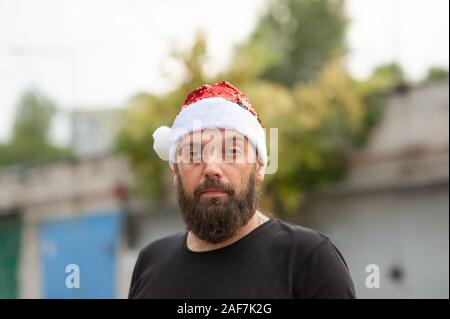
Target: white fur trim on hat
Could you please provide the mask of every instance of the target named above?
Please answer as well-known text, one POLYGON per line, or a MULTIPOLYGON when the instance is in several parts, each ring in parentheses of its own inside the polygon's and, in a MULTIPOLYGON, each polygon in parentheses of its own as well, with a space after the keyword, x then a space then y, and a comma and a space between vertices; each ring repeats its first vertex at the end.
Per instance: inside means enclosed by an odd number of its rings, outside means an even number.
POLYGON ((239 105, 223 98, 212 97, 203 99, 189 105, 182 109, 175 119, 169 134, 167 126, 158 128, 153 134, 154 142, 154 148, 160 158, 164 160, 168 160, 172 169, 175 162, 177 149, 182 137, 185 135, 195 131, 207 129, 231 129, 247 137, 250 143, 257 149, 259 158, 265 167, 267 163, 267 153, 265 135, 265 131, 254 115, 239 105))
POLYGON ((171 129, 167 126, 161 126, 155 130, 152 136, 154 140, 154 142, 153 147, 158 156, 163 160, 168 160, 169 158, 170 142, 170 135, 171 129))

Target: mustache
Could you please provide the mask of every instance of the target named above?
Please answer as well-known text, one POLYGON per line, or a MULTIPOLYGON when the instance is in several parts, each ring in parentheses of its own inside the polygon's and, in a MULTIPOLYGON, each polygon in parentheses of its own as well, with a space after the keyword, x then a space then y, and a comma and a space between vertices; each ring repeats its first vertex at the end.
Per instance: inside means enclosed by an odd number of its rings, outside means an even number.
POLYGON ((206 189, 213 188, 226 193, 229 195, 234 195, 235 193, 234 189, 231 186, 224 184, 218 180, 214 179, 208 179, 206 180, 194 190, 194 197, 199 197, 206 189))

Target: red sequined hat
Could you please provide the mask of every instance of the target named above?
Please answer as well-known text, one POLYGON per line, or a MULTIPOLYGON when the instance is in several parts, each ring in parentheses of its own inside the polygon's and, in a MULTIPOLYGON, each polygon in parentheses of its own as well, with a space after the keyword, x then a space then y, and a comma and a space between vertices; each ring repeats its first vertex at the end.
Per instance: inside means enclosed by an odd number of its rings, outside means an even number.
POLYGON ((245 95, 239 90, 227 81, 222 81, 212 85, 206 84, 189 93, 181 107, 183 109, 192 104, 202 99, 213 97, 219 97, 240 105, 243 108, 247 110, 256 117, 259 123, 264 127, 261 120, 257 114, 253 106, 245 95))

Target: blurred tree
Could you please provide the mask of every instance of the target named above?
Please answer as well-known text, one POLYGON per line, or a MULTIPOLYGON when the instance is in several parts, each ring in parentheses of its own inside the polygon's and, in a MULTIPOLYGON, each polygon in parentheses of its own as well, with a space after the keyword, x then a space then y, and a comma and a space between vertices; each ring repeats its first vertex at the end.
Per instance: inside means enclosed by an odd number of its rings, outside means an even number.
POLYGON ((30 89, 25 91, 19 101, 16 114, 12 139, 8 144, 0 145, 0 166, 16 164, 28 164, 67 157, 70 153, 68 149, 54 146, 49 142, 49 132, 51 125, 51 121, 56 111, 55 104, 41 94, 36 90, 30 89))
POLYGON ((449 70, 442 67, 431 67, 428 71, 426 76, 425 81, 431 81, 444 79, 448 79, 449 77, 449 70))
POLYGON ((180 50, 176 47, 172 47, 171 56, 177 60, 181 65, 183 69, 184 67, 185 76, 182 81, 181 87, 190 88, 194 88, 199 86, 203 84, 205 79, 204 72, 204 65, 206 61, 207 57, 207 51, 206 36, 204 32, 200 28, 196 34, 195 40, 191 49, 185 50, 180 50))
POLYGON ((297 82, 307 82, 313 80, 325 63, 335 55, 342 54, 345 48, 344 44, 347 21, 344 11, 344 2, 340 0, 279 0, 269 2, 269 8, 260 20, 247 45, 258 48, 257 52, 266 54, 269 58, 270 66, 261 74, 262 78, 280 83, 292 88, 297 82))
POLYGON ((379 112, 382 99, 368 98, 370 93, 382 92, 375 84, 355 81, 344 72, 341 60, 337 59, 325 64, 314 82, 306 84, 298 84, 291 89, 276 83, 261 80, 249 82, 241 87, 260 113, 266 127, 278 128, 278 170, 276 174, 266 175, 264 186, 264 207, 279 215, 291 214, 297 212, 305 193, 342 178, 345 173, 348 155, 357 147, 361 146, 369 134, 372 123, 366 119, 367 112, 371 107, 379 112))
POLYGON ((48 134, 50 127, 51 121, 56 109, 54 103, 42 96, 34 90, 28 90, 24 92, 18 105, 13 132, 13 143, 23 143, 36 144, 40 146, 45 145, 48 139, 48 134))
POLYGON ((402 70, 401 66, 395 63, 384 64, 379 66, 375 68, 371 76, 371 80, 373 84, 379 87, 390 88, 394 88, 406 84, 406 81, 403 69, 402 70))

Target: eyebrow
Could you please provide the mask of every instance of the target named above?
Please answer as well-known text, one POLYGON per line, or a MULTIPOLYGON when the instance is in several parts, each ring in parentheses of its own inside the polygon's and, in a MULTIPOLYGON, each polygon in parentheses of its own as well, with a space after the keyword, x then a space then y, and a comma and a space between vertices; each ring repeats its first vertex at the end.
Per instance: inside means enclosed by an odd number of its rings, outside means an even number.
MULTIPOLYGON (((195 142, 195 143, 192 141, 180 143, 179 148, 185 147, 187 146, 191 148, 194 146, 197 146, 206 144, 210 142, 210 140, 203 140, 199 143, 195 142)), ((246 136, 242 137, 232 136, 230 137, 226 137, 224 141, 226 143, 232 139, 233 145, 238 145, 237 141, 244 142, 248 139, 247 138, 246 136)))
POLYGON ((238 145, 237 144, 236 142, 240 141, 241 142, 245 142, 246 137, 239 137, 239 138, 235 136, 231 136, 233 137, 229 137, 225 138, 225 143, 231 140, 232 140, 233 144, 234 144, 238 145))

